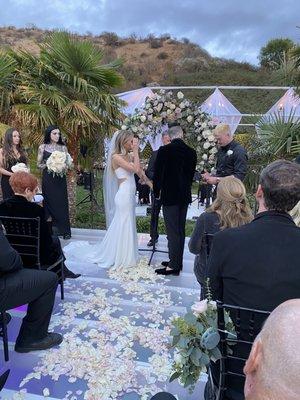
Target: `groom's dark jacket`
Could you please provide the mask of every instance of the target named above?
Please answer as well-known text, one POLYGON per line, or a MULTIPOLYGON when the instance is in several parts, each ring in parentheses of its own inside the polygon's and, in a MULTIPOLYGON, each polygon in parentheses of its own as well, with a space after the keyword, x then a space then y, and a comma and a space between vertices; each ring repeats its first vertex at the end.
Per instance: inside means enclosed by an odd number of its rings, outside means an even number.
POLYGON ((154 169, 153 188, 155 198, 160 198, 163 205, 167 206, 178 205, 185 205, 191 203, 191 187, 193 178, 195 171, 197 158, 195 150, 190 147, 181 139, 174 139, 170 144, 160 147, 158 151, 154 169))

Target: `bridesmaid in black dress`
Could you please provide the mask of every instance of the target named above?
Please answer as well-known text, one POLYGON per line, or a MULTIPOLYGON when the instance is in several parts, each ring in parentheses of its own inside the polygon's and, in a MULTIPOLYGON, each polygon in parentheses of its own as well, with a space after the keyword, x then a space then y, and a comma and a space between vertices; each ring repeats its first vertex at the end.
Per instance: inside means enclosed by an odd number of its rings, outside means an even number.
POLYGON ((46 165, 46 161, 54 151, 59 151, 67 153, 67 148, 63 143, 60 131, 58 127, 53 125, 46 128, 43 144, 39 146, 38 155, 38 160, 37 164, 40 169, 42 169, 42 192, 44 199, 44 204, 46 215, 48 221, 52 220, 52 226, 56 227, 59 236, 63 236, 64 239, 71 239, 71 233, 69 215, 69 208, 66 176, 61 177, 56 175, 54 176, 48 172, 46 165))
POLYGON ((27 164, 27 157, 22 145, 20 134, 17 130, 13 128, 9 128, 5 133, 3 141, 3 146, 0 150, 0 163, 1 183, 3 201, 13 196, 14 193, 9 183, 9 178, 13 173, 11 168, 18 163, 22 163, 27 164))

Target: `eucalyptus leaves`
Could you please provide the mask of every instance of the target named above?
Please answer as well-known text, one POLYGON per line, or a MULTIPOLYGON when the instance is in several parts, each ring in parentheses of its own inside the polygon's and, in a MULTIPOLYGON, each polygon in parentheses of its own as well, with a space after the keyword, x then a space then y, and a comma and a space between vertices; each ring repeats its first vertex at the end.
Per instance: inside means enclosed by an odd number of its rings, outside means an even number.
MULTIPOLYGON (((189 387, 192 392, 202 372, 206 372, 208 364, 212 361, 216 361, 222 357, 218 346, 220 339, 217 327, 217 310, 216 303, 210 299, 206 299, 194 304, 189 312, 183 317, 179 317, 173 320, 173 328, 171 329, 172 345, 175 349, 174 357, 173 370, 170 381, 177 379, 185 387, 189 387)), ((228 314, 225 315, 226 331, 235 336, 234 326, 228 314)))

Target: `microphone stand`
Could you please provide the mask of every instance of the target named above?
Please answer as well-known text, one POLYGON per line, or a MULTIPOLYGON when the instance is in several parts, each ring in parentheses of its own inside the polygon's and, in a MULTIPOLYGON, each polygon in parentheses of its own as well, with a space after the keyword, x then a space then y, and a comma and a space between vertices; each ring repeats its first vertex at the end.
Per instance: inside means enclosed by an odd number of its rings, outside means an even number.
MULTIPOLYGON (((168 254, 168 251, 164 250, 157 249, 156 246, 156 239, 152 238, 152 248, 145 248, 139 249, 137 250, 143 252, 147 252, 151 251, 150 259, 149 260, 148 265, 150 266, 154 255, 156 252, 159 253, 163 253, 168 254)), ((153 201, 152 208, 151 212, 154 213, 155 217, 154 222, 154 226, 152 232, 157 232, 159 215, 157 213, 157 201, 155 198, 153 201)))

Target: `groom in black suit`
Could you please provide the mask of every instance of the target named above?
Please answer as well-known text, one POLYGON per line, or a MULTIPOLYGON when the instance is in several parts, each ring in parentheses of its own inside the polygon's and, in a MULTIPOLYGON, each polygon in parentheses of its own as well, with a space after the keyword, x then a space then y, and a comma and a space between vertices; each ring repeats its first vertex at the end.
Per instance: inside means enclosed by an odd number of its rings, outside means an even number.
POLYGON ((183 257, 185 237, 185 225, 188 206, 192 201, 191 192, 191 187, 193 178, 195 171, 197 158, 194 150, 184 143, 183 138, 183 132, 181 126, 174 126, 168 130, 171 143, 162 147, 158 151, 154 171, 153 186, 154 195, 156 199, 160 199, 163 207, 163 211, 167 234, 169 254, 170 261, 162 264, 164 268, 155 270, 158 274, 167 275, 178 275, 182 269, 183 265, 183 257))
MULTIPOLYGON (((152 190, 151 195, 151 201, 152 205, 151 210, 150 235, 150 240, 147 245, 149 247, 153 246, 154 242, 157 243, 159 237, 158 230, 158 221, 161 208, 161 202, 158 198, 156 200, 152 190)), ((149 161, 147 170, 145 172, 146 176, 153 182, 155 166, 158 150, 155 151, 153 151, 151 157, 149 161)), ((170 143, 170 138, 168 132, 162 132, 162 142, 164 146, 170 143)))

